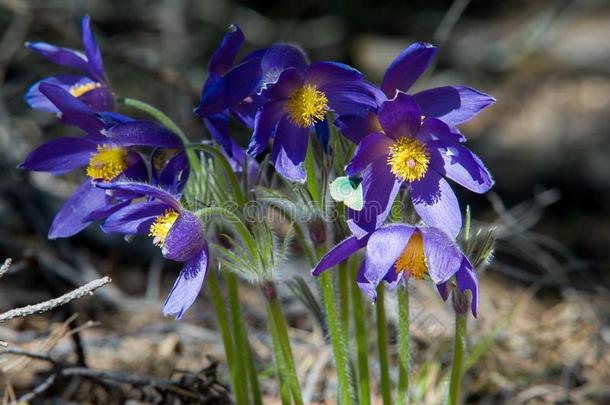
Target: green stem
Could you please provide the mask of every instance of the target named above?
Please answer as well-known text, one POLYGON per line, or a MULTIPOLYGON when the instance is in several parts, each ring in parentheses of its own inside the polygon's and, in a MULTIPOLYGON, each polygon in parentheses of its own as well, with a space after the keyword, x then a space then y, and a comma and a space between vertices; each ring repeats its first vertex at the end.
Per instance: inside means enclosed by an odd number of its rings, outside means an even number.
POLYGON ((313 200, 321 207, 322 205, 322 201, 318 185, 318 179, 316 175, 316 169, 314 161, 314 153, 311 138, 308 143, 308 148, 306 153, 305 162, 305 168, 307 173, 306 186, 313 200))
POLYGON ((399 317, 398 324, 399 350, 399 370, 398 393, 398 404, 408 404, 409 398, 409 377, 410 365, 409 340, 410 336, 409 331, 409 327, 410 323, 409 318, 409 302, 408 287, 405 282, 404 286, 399 287, 398 292, 399 317))
POLYGON ((178 125, 168 116, 160 110, 153 106, 145 102, 139 100, 128 98, 119 98, 118 102, 131 107, 135 108, 148 114, 154 118, 167 128, 176 134, 181 140, 185 148, 191 167, 195 167, 200 164, 199 161, 193 151, 186 148, 189 143, 188 138, 178 125))
POLYGON ((265 296, 267 299, 268 313, 271 322, 276 331, 281 352, 281 356, 285 365, 287 379, 295 405, 303 405, 303 403, 300 386, 288 335, 287 327, 274 284, 269 284, 265 287, 266 291, 265 296))
POLYGON ((377 337, 381 384, 381 391, 384 405, 391 405, 391 384, 389 372, 387 345, 388 345, 387 332, 384 297, 385 295, 385 284, 379 284, 377 291, 376 316, 377 318, 377 337))
POLYGON ((279 390, 282 405, 291 405, 291 396, 290 387, 287 378, 287 372, 286 367, 282 353, 281 346, 277 330, 273 321, 273 317, 269 304, 267 307, 267 315, 269 320, 270 332, 272 339, 272 343, 275 362, 275 369, 278 380, 279 390))
MULTIPOLYGON (((230 272, 226 272, 225 277, 229 298, 236 352, 241 354, 235 357, 239 364, 238 376, 241 381, 245 381, 245 375, 247 371, 254 404, 262 405, 262 401, 257 372, 255 366, 251 350, 246 333, 244 322, 241 315, 241 310, 239 304, 239 286, 237 276, 230 272)), ((247 384, 241 384, 245 392, 247 390, 247 384)), ((247 399, 247 392, 245 396, 247 399)))
POLYGON ((217 276, 213 270, 207 274, 207 284, 210 291, 220 329, 228 365, 230 373, 233 390, 235 395, 236 404, 247 404, 247 399, 246 391, 241 388, 243 385, 238 371, 241 367, 236 363, 235 348, 231 335, 227 316, 217 276))
POLYGON ((349 340, 349 322, 350 316, 349 309, 349 280, 350 276, 347 264, 347 262, 343 262, 339 264, 338 281, 338 285, 339 291, 341 328, 344 333, 343 339, 346 345, 349 340))
POLYGON ((344 338, 344 333, 337 315, 337 305, 335 293, 333 286, 332 273, 327 271, 320 276, 320 281, 322 289, 324 305, 327 318, 327 324, 330 335, 337 371, 339 386, 339 396, 341 405, 348 405, 352 403, 352 394, 347 361, 348 357, 347 347, 347 343, 344 338))
MULTIPOLYGON (((358 363, 358 385, 360 390, 359 405, 370 405, 371 401, 369 379, 367 331, 366 325, 365 310, 363 303, 362 292, 355 281, 351 284, 351 294, 353 306, 354 324, 356 339, 358 363)), ((358 265, 353 265, 353 279, 356 280, 358 272, 358 265)), ((350 263, 356 263, 356 260, 351 260, 350 263)))
POLYGON ((464 360, 464 356, 466 343, 467 323, 467 313, 460 313, 456 312, 455 317, 454 353, 450 381, 448 404, 451 405, 457 405, 459 402, 459 393, 461 382, 464 360))

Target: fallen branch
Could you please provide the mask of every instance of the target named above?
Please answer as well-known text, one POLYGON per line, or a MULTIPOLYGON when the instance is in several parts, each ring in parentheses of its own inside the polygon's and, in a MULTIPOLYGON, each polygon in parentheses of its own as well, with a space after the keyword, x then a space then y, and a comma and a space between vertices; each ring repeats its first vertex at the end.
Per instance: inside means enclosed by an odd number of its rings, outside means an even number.
POLYGON ((0 323, 16 318, 28 316, 33 314, 45 312, 68 303, 89 294, 112 281, 109 277, 104 277, 90 282, 85 285, 59 297, 40 303, 10 310, 0 315, 0 323))

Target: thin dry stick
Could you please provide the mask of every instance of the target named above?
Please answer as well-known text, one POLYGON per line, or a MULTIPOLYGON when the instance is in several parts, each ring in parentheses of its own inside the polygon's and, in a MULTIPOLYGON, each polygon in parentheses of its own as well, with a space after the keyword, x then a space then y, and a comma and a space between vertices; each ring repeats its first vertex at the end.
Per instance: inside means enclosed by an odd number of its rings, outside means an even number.
POLYGON ((0 315, 0 323, 16 318, 21 317, 28 316, 33 314, 45 312, 57 307, 64 305, 72 301, 82 297, 88 294, 92 294, 95 290, 111 282, 110 277, 105 277, 92 281, 87 284, 59 297, 37 304, 10 310, 0 315))

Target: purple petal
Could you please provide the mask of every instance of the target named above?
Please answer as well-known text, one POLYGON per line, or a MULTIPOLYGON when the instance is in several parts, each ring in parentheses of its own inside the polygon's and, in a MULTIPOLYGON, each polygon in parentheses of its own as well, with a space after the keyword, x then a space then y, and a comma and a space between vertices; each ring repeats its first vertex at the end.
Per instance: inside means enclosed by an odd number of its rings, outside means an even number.
POLYGON ((365 170, 362 175, 362 182, 364 197, 364 205, 362 210, 358 211, 347 208, 348 226, 354 235, 360 238, 369 233, 374 231, 383 224, 389 213, 401 185, 401 181, 394 176, 390 171, 385 157, 380 157, 371 163, 365 170))
POLYGON ((123 172, 115 181, 121 181, 144 182, 149 179, 148 169, 146 164, 140 153, 133 151, 129 151, 126 160, 128 166, 123 172))
POLYGON ((244 40, 244 35, 238 26, 234 24, 231 24, 228 31, 223 38, 221 43, 210 59, 208 70, 213 73, 220 75, 224 74, 228 70, 233 66, 235 57, 244 40))
POLYGON ((85 15, 82 20, 81 24, 82 32, 82 39, 84 48, 88 63, 88 71, 93 77, 102 82, 105 82, 102 55, 94 36, 90 27, 90 19, 88 15, 85 15))
POLYGON ((102 208, 106 205, 106 200, 105 191, 95 187, 88 179, 79 187, 65 203, 55 217, 49 231, 48 238, 53 239, 73 236, 88 226, 91 222, 85 220, 91 213, 102 208))
POLYGON ((368 165, 377 159, 384 157, 387 159, 390 147, 393 143, 393 140, 384 134, 376 132, 377 133, 372 133, 363 138, 361 142, 358 145, 351 159, 345 169, 346 174, 349 176, 354 176, 365 170, 368 165))
POLYGON ((200 219, 194 214, 187 210, 182 210, 171 228, 168 232, 162 247, 163 256, 169 259, 177 261, 189 261, 205 247, 204 227, 200 219))
POLYGON ((90 159, 97 149, 97 144, 89 139, 81 137, 65 137, 49 141, 41 145, 32 151, 18 167, 22 169, 35 171, 48 172, 55 174, 60 174, 65 173, 79 167, 88 165, 90 159))
POLYGON ((39 85, 42 83, 49 83, 60 87, 69 92, 74 86, 78 86, 93 82, 90 78, 77 75, 68 74, 53 76, 44 79, 33 84, 28 90, 25 97, 26 101, 30 106, 31 108, 58 114, 59 111, 55 105, 43 94, 39 91, 39 85))
POLYGON ((353 81, 351 82, 341 81, 330 82, 319 87, 320 91, 324 92, 328 100, 328 105, 330 109, 340 115, 347 114, 360 114, 377 108, 377 104, 375 98, 369 91, 362 81, 353 81))
POLYGON ((97 112, 101 112, 110 111, 114 109, 114 96, 108 87, 102 86, 91 90, 85 93, 78 98, 82 101, 92 109, 97 112))
POLYGON ((420 229, 423 237, 424 249, 429 274, 432 280, 436 284, 440 284, 449 280, 458 270, 462 261, 463 255, 455 244, 445 232, 440 229, 429 227, 424 227, 420 229))
POLYGON ((385 131, 387 135, 397 139, 405 136, 412 137, 416 136, 421 125, 421 110, 413 98, 404 93, 399 92, 394 99, 384 102, 381 106, 378 115, 379 121, 382 127, 385 131))
POLYGON ((359 71, 345 64, 336 62, 317 62, 310 65, 304 76, 304 82, 320 88, 328 84, 340 82, 357 82, 362 80, 363 76, 359 71))
POLYGON ((242 100, 231 108, 231 112, 237 120, 245 126, 250 129, 254 129, 255 117, 258 111, 267 100, 266 98, 260 95, 254 94, 242 100))
POLYGON ((158 176, 158 183, 161 188, 166 189, 177 195, 181 193, 188 180, 190 172, 190 168, 186 152, 182 151, 170 159, 164 166, 158 176))
POLYGON ((303 166, 307 150, 309 129, 298 127, 292 124, 288 117, 284 117, 279 123, 276 134, 272 152, 272 159, 277 172, 290 181, 302 183, 306 180, 307 175, 303 166))
POLYGON ((456 126, 469 120, 475 116, 481 111, 495 102, 494 98, 486 94, 465 86, 447 86, 430 89, 420 92, 413 96, 422 109, 422 113, 427 117, 435 117, 440 119, 447 124, 451 126, 456 126))
POLYGON ((56 107, 60 112, 60 117, 63 122, 69 125, 75 125, 87 132, 92 136, 96 135, 103 128, 103 124, 97 117, 94 111, 82 101, 76 98, 59 86, 47 83, 40 83, 39 88, 40 92, 46 96, 56 107))
POLYGON ((110 190, 122 190, 131 192, 157 199, 163 202, 176 211, 181 211, 181 205, 173 195, 164 189, 149 184, 143 183, 124 181, 114 181, 116 182, 104 183, 97 183, 97 187, 110 190))
POLYGON ((402 51, 394 61, 389 66, 384 76, 382 83, 381 88, 388 98, 394 98, 396 91, 401 91, 406 92, 429 66, 437 51, 433 45, 426 43, 414 43, 402 51))
POLYGON ((303 84, 301 73, 297 70, 293 68, 282 71, 277 81, 263 92, 263 96, 267 97, 273 101, 288 100, 293 95, 294 91, 301 87, 303 84))
POLYGON ((448 126, 446 123, 436 118, 426 118, 423 122, 419 132, 418 136, 422 141, 427 142, 433 140, 441 140, 459 142, 465 142, 466 138, 460 132, 457 128, 448 126))
POLYGON ((366 112, 362 114, 341 115, 336 119, 334 123, 342 135, 353 142, 357 144, 365 137, 373 132, 379 132, 383 131, 375 113, 371 112, 366 112))
POLYGON ((328 121, 325 119, 315 122, 314 125, 315 133, 323 148, 324 152, 329 153, 330 150, 329 147, 330 131, 328 121))
POLYGON ((283 101, 267 102, 256 115, 253 134, 248 147, 248 153, 255 157, 264 150, 267 146, 271 137, 275 136, 276 129, 280 121, 285 114, 284 103, 283 101))
POLYGON ((106 219, 100 228, 107 233, 117 233, 129 235, 142 234, 148 234, 151 226, 154 221, 158 216, 163 214, 169 207, 165 202, 147 202, 131 204, 115 212, 106 219))
POLYGON ((367 295, 375 302, 377 301, 377 285, 372 283, 368 281, 364 274, 366 270, 366 263, 367 262, 363 261, 359 269, 356 280, 358 285, 362 292, 363 292, 367 295))
POLYGON ((472 266, 466 257, 463 257, 461 265, 456 275, 456 280, 459 290, 463 293, 467 290, 471 290, 471 309, 472 313, 475 318, 477 317, 478 309, 478 281, 475 270, 472 267, 472 266))
POLYGON ((177 319, 181 319, 184 314, 194 302, 199 294, 208 271, 208 254, 207 245, 199 253, 185 264, 164 304, 163 311, 164 316, 175 315, 177 319))
POLYGON ((494 182, 490 174, 478 156, 473 153, 467 148, 456 142, 450 142, 438 141, 427 144, 431 147, 435 147, 439 153, 442 160, 442 166, 434 168, 442 174, 466 188, 477 193, 485 193, 493 186, 494 182))
POLYGON ((368 238, 357 239, 356 237, 352 236, 339 243, 330 250, 325 255, 318 263, 312 271, 312 276, 318 276, 323 272, 328 269, 347 259, 367 243, 368 238))
POLYGON ((446 232, 450 236, 455 238, 461 229, 462 219, 458 202, 456 196, 447 182, 435 170, 428 170, 424 178, 418 181, 412 182, 410 191, 412 201, 416 211, 426 225, 439 228, 446 232))
POLYGON ((91 221, 91 222, 105 219, 114 213, 126 207, 131 204, 131 200, 121 201, 117 203, 109 203, 105 206, 101 208, 90 213, 84 220, 88 222, 91 221))
POLYGON ((296 47, 289 45, 279 44, 269 48, 262 59, 261 66, 263 77, 263 86, 266 87, 275 84, 279 79, 282 73, 288 69, 293 69, 300 74, 304 72, 307 67, 307 63, 303 51, 296 47))
POLYGON ((26 43, 26 46, 46 58, 59 65, 81 70, 83 73, 90 74, 89 65, 84 55, 71 49, 59 47, 43 42, 34 42, 32 43, 26 43))
POLYGON ((182 148, 182 143, 179 137, 174 133, 165 127, 155 122, 149 121, 133 121, 131 122, 121 123, 113 126, 106 131, 106 135, 114 144, 125 147, 130 146, 148 146, 166 148, 182 148))
POLYGON ((404 250, 415 228, 404 224, 392 224, 380 228, 371 235, 366 246, 365 267, 364 276, 369 282, 376 287, 386 276, 387 272, 393 269, 394 264, 404 250))

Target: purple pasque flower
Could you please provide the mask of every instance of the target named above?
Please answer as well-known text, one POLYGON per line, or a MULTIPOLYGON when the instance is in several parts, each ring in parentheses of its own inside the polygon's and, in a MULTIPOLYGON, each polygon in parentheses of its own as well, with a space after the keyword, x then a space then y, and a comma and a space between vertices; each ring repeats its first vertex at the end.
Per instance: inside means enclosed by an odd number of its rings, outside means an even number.
POLYGON ((26 170, 46 172, 56 175, 63 174, 84 166, 88 178, 72 195, 56 215, 50 228, 48 237, 52 239, 72 236, 87 227, 91 222, 102 219, 129 203, 133 195, 107 192, 94 186, 93 180, 107 183, 119 180, 129 179, 144 181, 148 179, 148 169, 141 155, 131 148, 136 145, 171 148, 179 148, 181 144, 179 138, 171 132, 158 124, 150 122, 134 121, 118 114, 98 115, 85 104, 62 88, 48 83, 41 83, 40 90, 56 107, 64 122, 78 126, 86 132, 86 136, 76 137, 61 137, 45 143, 31 152, 18 167, 26 170))
POLYGON ((445 232, 434 227, 420 227, 403 224, 388 224, 361 238, 352 236, 339 243, 321 259, 311 273, 315 276, 345 260, 362 248, 366 249, 365 257, 357 277, 358 286, 375 301, 376 299, 376 288, 384 280, 393 288, 402 280, 413 278, 420 280, 429 278, 437 287, 439 292, 444 300, 448 299, 449 285, 453 276, 460 292, 470 290, 472 295, 471 310, 474 316, 477 317, 478 297, 478 282, 476 274, 469 260, 445 232))
POLYGON ((323 144, 327 148, 329 133, 325 118, 329 110, 339 114, 356 114, 375 105, 374 99, 363 79, 363 74, 344 64, 332 62, 318 62, 308 65, 303 55, 291 55, 291 66, 278 73, 264 68, 265 65, 283 65, 274 61, 287 56, 279 50, 275 52, 267 52, 262 60, 263 72, 278 79, 261 93, 268 99, 255 116, 254 132, 249 147, 249 153, 256 156, 266 148, 271 138, 274 138, 272 150, 272 160, 278 173, 290 180, 303 183, 306 179, 306 172, 303 166, 308 144, 308 134, 314 129, 323 144))
MULTIPOLYGON (((441 119, 462 142, 466 140, 460 133, 457 126, 471 119, 484 109, 495 102, 494 98, 475 89, 465 86, 443 86, 415 93, 413 97, 421 110, 423 116, 429 118, 441 119)), ((411 87, 428 68, 437 52, 437 48, 431 44, 418 42, 411 45, 403 50, 390 65, 385 73, 380 89, 370 84, 370 90, 375 96, 378 108, 384 101, 393 99, 400 92, 407 93, 411 87)), ((335 123, 344 136, 356 143, 375 129, 379 125, 374 115, 366 114, 337 117, 335 123)), ((374 107, 370 112, 374 113, 377 111, 374 107)))
POLYGON ((48 77, 32 85, 26 94, 26 100, 32 108, 57 113, 57 108, 40 90, 40 84, 44 82, 59 86, 84 103, 95 111, 110 111, 114 109, 114 98, 104 72, 101 53, 90 27, 90 18, 86 14, 81 22, 84 53, 67 48, 58 47, 44 42, 30 42, 25 44, 31 49, 57 64, 81 71, 83 75, 65 74, 48 77))
POLYGON ((450 179, 474 192, 484 193, 494 185, 491 176, 479 158, 459 142, 459 137, 442 121, 435 118, 422 118, 422 111, 413 97, 399 91, 394 99, 383 102, 379 108, 378 117, 381 130, 369 134, 361 140, 345 171, 348 176, 362 176, 365 205, 360 212, 348 208, 348 224, 353 233, 359 237, 376 229, 384 222, 401 185, 408 185, 410 197, 416 211, 426 225, 442 229, 452 238, 458 234, 462 224, 461 213, 457 199, 445 177, 450 179))
POLYGON ((201 289, 208 270, 208 247, 205 239, 204 226, 200 219, 192 212, 183 208, 181 204, 173 194, 161 188, 143 183, 117 181, 113 183, 101 184, 100 187, 147 196, 147 200, 126 206, 115 212, 107 218, 102 227, 105 232, 127 234, 147 234, 153 237, 153 243, 161 248, 164 257, 176 261, 185 263, 171 291, 164 304, 163 315, 175 315, 177 319, 181 318, 185 312, 194 302, 201 289))

